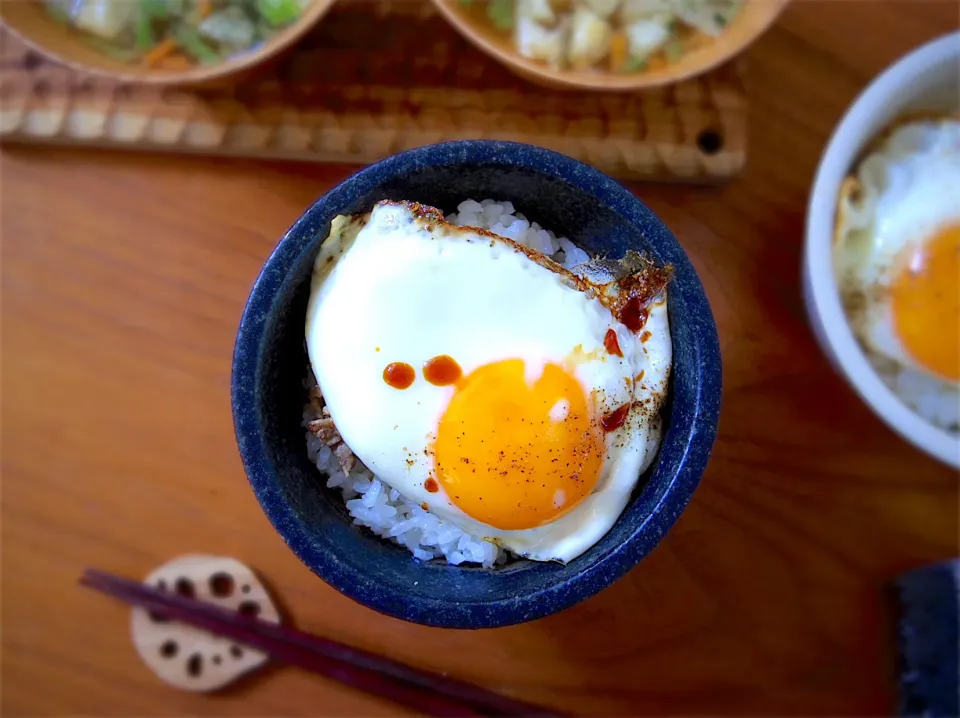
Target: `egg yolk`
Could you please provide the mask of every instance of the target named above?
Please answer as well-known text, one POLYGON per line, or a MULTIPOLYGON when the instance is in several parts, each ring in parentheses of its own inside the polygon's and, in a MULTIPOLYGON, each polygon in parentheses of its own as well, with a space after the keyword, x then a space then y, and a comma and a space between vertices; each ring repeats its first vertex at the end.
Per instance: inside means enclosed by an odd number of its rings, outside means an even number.
POLYGON ((903 260, 903 269, 895 280, 891 289, 891 299, 895 331, 909 354, 930 372, 948 380, 960 381, 960 224, 951 224, 941 228, 930 241, 912 249, 903 260))
POLYGON ((525 363, 518 358, 486 364, 460 379, 439 424, 434 450, 434 472, 452 503, 474 519, 503 530, 529 529, 544 524, 566 513, 591 493, 598 480, 603 461, 605 447, 602 429, 592 416, 586 393, 576 377, 557 364, 547 364, 541 376, 531 384, 525 379, 525 363))

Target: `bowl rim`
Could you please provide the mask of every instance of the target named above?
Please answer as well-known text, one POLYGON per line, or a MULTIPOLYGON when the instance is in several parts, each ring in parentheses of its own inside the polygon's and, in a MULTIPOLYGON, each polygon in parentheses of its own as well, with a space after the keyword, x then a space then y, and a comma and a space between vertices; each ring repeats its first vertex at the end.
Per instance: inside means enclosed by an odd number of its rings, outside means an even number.
POLYGON ((546 584, 533 591, 506 599, 467 602, 418 597, 416 604, 399 607, 395 596, 386 596, 360 572, 313 546, 303 523, 284 496, 278 473, 272 468, 255 407, 263 335, 275 297, 282 288, 287 272, 309 243, 329 226, 330 208, 341 207, 383 184, 383 179, 400 177, 408 168, 482 162, 529 168, 583 188, 635 226, 655 221, 658 227, 665 227, 652 211, 624 187, 590 166, 548 149, 518 143, 489 140, 461 140, 420 147, 389 157, 356 173, 317 200, 289 229, 264 264, 245 305, 236 340, 231 381, 231 402, 237 441, 246 474, 264 513, 296 556, 320 578, 359 603, 389 616, 427 625, 451 628, 489 628, 524 622, 554 613, 592 596, 624 575, 656 546, 689 503, 705 469, 716 435, 721 395, 721 357, 715 323, 703 287, 691 263, 672 234, 667 232, 670 260, 685 279, 684 302, 696 326, 696 359, 700 368, 689 409, 693 415, 681 438, 682 454, 658 501, 621 543, 571 579, 546 584), (519 149, 525 158, 514 161, 519 149), (569 590, 574 583, 580 590, 569 590))
POLYGON ((555 70, 540 62, 525 57, 515 50, 505 50, 484 33, 475 31, 471 23, 449 6, 448 0, 431 0, 440 15, 465 38, 489 57, 505 65, 526 79, 545 85, 574 89, 598 91, 633 91, 668 86, 696 77, 712 70, 740 54, 771 27, 792 0, 745 0, 763 9, 766 14, 751 32, 746 34, 741 42, 722 52, 704 55, 705 61, 679 72, 650 74, 645 72, 622 75, 571 70, 555 70))
POLYGON ((309 32, 330 9, 336 0, 312 0, 303 13, 294 23, 286 27, 256 49, 243 52, 227 60, 209 65, 202 65, 183 71, 159 71, 149 68, 129 71, 113 70, 95 66, 73 59, 35 40, 10 23, 4 16, 0 0, 0 26, 37 53, 53 62, 92 76, 111 79, 116 82, 158 87, 205 84, 247 70, 268 60, 291 46, 309 32))
POLYGON ((853 145, 861 149, 873 136, 864 136, 863 128, 869 125, 879 107, 884 107, 895 94, 933 64, 960 57, 960 32, 954 32, 935 39, 913 50, 890 65, 863 90, 847 111, 834 131, 820 160, 807 209, 803 267, 805 293, 808 314, 828 354, 834 358, 840 372, 864 402, 892 429, 911 444, 948 465, 960 469, 960 438, 927 422, 905 404, 880 378, 867 359, 846 319, 833 272, 832 241, 839 184, 850 169, 849 163, 840 162, 845 150, 853 145))

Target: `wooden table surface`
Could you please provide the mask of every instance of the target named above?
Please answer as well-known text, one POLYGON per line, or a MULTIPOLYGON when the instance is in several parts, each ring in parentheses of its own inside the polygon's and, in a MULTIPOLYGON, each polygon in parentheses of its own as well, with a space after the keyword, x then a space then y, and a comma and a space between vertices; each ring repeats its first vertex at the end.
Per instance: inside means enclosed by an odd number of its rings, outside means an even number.
POLYGON ((663 543, 632 573, 596 597, 553 617, 511 628, 470 632, 429 629, 380 616, 340 595, 304 568, 270 527, 248 487, 234 443, 229 404, 230 361, 237 320, 258 269, 283 232, 309 203, 351 172, 352 168, 159 157, 36 148, 5 148, 0 159, 2 210, 2 711, 4 715, 387 715, 395 707, 294 669, 276 669, 222 696, 198 696, 167 689, 140 663, 128 636, 128 609, 75 585, 86 565, 137 577, 177 554, 199 551, 234 556, 265 572, 301 627, 527 699, 587 714, 881 714, 894 709, 892 631, 881 590, 900 570, 958 554, 957 474, 911 448, 880 423, 824 361, 806 322, 799 284, 805 205, 818 158, 842 111, 873 76, 905 51, 959 24, 955 1, 796 1, 776 27, 750 50, 752 108, 749 164, 743 176, 724 187, 636 186, 636 191, 673 229, 699 271, 716 314, 724 356, 724 405, 714 455, 693 502, 663 543))

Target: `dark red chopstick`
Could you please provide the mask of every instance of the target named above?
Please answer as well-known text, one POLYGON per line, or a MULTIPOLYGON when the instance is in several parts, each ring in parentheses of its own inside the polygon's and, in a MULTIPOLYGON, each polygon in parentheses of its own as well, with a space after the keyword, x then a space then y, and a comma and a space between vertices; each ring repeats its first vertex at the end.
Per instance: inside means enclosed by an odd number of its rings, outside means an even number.
POLYGON ((183 597, 94 569, 87 569, 80 580, 81 584, 172 619, 187 623, 269 653, 274 659, 332 678, 363 691, 430 715, 441 716, 560 716, 558 713, 508 698, 473 685, 414 668, 381 656, 291 628, 244 616, 208 603, 183 597))

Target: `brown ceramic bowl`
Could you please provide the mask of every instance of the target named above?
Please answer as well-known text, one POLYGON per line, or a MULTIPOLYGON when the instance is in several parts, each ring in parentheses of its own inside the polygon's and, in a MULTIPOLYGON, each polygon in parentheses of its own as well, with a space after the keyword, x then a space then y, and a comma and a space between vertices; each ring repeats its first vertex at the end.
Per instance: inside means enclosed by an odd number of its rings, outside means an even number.
POLYGON ((183 70, 156 68, 142 68, 106 56, 84 42, 79 34, 51 20, 38 0, 0 0, 0 23, 34 50, 46 57, 76 70, 106 76, 118 81, 163 86, 209 84, 233 74, 248 70, 274 57, 290 46, 314 26, 333 4, 334 0, 313 0, 298 20, 255 49, 220 63, 207 65, 199 65, 183 70))
POLYGON ((493 30, 470 17, 459 0, 432 0, 440 13, 465 37, 490 56, 500 61, 522 77, 538 84, 550 87, 608 91, 633 91, 676 83, 708 71, 737 55, 772 25, 790 0, 746 0, 742 10, 721 35, 714 40, 685 54, 680 60, 662 68, 626 74, 615 74, 597 70, 580 71, 572 70, 555 70, 540 62, 526 58, 516 51, 511 43, 493 30))

